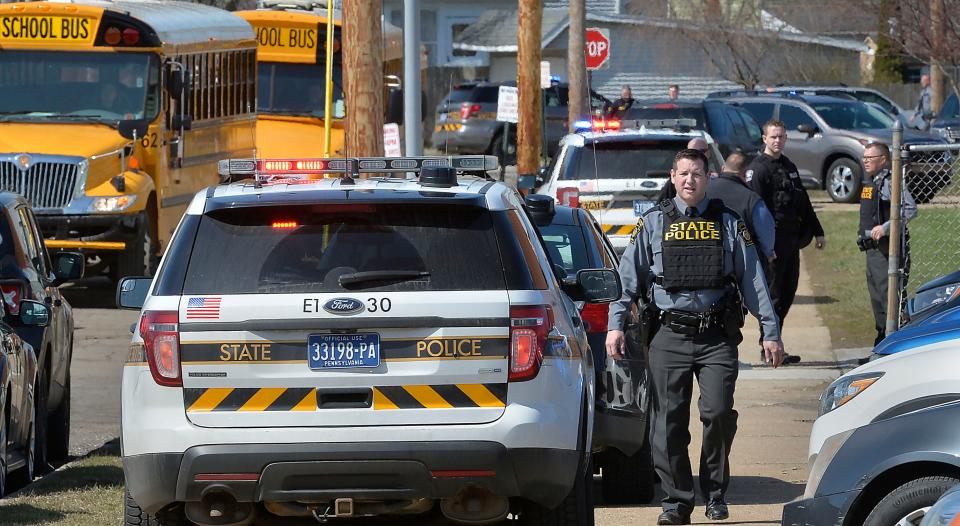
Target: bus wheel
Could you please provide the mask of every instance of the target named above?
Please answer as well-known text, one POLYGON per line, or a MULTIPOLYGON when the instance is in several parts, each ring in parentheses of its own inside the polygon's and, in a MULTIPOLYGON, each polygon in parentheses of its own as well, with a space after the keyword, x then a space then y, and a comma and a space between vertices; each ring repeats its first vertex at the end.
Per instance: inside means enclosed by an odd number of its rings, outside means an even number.
POLYGON ((118 263, 115 273, 116 280, 126 276, 152 276, 156 269, 158 259, 156 255, 156 243, 152 236, 152 231, 149 216, 146 211, 138 213, 136 224, 136 234, 128 244, 125 251, 118 254, 118 263))

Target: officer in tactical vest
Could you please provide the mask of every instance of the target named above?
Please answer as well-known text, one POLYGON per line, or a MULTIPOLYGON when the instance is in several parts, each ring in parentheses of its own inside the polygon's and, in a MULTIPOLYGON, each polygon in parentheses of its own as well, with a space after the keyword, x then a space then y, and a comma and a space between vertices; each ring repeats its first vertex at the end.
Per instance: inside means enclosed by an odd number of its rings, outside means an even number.
POLYGON ((733 152, 726 158, 719 176, 711 180, 707 190, 707 198, 720 200, 740 216, 746 225, 754 240, 762 258, 772 263, 775 258, 774 242, 775 238, 775 226, 774 219, 763 201, 756 192, 750 189, 745 180, 746 156, 739 152, 733 152))
POLYGON ((650 433, 654 465, 666 494, 657 524, 688 524, 694 505, 694 482, 687 449, 690 440, 689 419, 693 379, 696 375, 701 392, 699 406, 704 428, 700 471, 700 486, 707 500, 706 517, 716 521, 729 517, 725 494, 729 481, 729 452, 736 430, 737 414, 733 407, 734 386, 738 373, 737 347, 742 339, 740 329, 743 323, 741 300, 761 321, 766 355, 776 368, 782 362, 783 350, 777 321, 751 235, 742 221, 719 201, 704 199, 708 180, 704 155, 697 150, 683 150, 676 155, 670 177, 678 196, 660 203, 640 218, 619 266, 625 295, 610 306, 608 335, 605 344, 609 356, 622 359, 625 351, 624 320, 631 303, 637 300, 644 311, 655 310, 659 328, 651 332, 649 361, 654 394, 650 433))
POLYGON ((608 118, 622 118, 629 109, 634 104, 635 100, 632 96, 632 92, 629 85, 623 85, 621 89, 621 97, 613 102, 607 104, 604 110, 605 116, 608 118))
POLYGON ((776 232, 774 249, 777 256, 773 266, 770 284, 770 291, 781 327, 794 300, 799 278, 800 263, 799 250, 809 243, 811 237, 816 237, 816 247, 821 250, 825 245, 824 232, 800 179, 796 165, 782 154, 787 139, 785 123, 777 120, 771 120, 763 125, 764 151, 751 162, 746 173, 751 187, 763 200, 774 217, 776 232))
MULTIPOLYGON (((884 339, 887 313, 888 271, 891 198, 891 189, 890 154, 888 146, 882 143, 873 143, 866 146, 863 156, 865 171, 871 182, 864 185, 861 192, 860 209, 860 218, 857 243, 861 251, 866 252, 866 270, 867 286, 875 321, 875 326, 877 333, 874 346, 884 339)), ((902 191, 902 203, 901 210, 904 233, 901 252, 904 278, 901 290, 901 298, 905 290, 910 268, 909 249, 909 233, 906 229, 906 223, 916 216, 917 208, 914 200, 904 184, 902 191)))

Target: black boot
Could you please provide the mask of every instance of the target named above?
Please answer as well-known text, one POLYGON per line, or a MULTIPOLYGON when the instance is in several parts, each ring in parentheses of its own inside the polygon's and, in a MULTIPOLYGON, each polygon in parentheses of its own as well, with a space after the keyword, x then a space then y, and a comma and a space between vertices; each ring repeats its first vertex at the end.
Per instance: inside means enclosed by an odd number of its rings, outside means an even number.
POLYGON ((678 510, 667 510, 660 514, 657 520, 657 525, 690 525, 690 518, 689 514, 685 515, 681 514, 678 510))
POLYGON ((730 517, 728 507, 722 498, 716 498, 710 500, 706 507, 705 516, 711 520, 724 520, 730 517))

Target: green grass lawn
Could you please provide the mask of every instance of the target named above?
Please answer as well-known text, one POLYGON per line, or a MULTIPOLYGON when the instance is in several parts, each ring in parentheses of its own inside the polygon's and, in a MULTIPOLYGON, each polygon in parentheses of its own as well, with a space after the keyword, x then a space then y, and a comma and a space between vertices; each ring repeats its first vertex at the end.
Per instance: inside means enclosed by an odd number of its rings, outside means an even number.
POLYGON ((108 445, 92 455, 79 461, 60 471, 50 474, 14 497, 0 500, 0 525, 7 526, 46 525, 67 526, 114 525, 123 523, 123 477, 118 445, 108 445))
MULTIPOLYGON (((827 247, 820 252, 809 246, 803 253, 813 286, 819 311, 830 331, 833 346, 837 348, 864 347, 872 345, 875 334, 874 324, 865 282, 865 255, 858 250, 855 240, 860 215, 855 211, 832 212, 820 211, 819 216, 827 237, 827 247)), ((953 208, 933 208, 921 207, 920 213, 910 224, 912 259, 912 268, 907 291, 912 292, 918 285, 944 274, 960 269, 960 239, 956 236, 960 227, 960 210, 953 208)))

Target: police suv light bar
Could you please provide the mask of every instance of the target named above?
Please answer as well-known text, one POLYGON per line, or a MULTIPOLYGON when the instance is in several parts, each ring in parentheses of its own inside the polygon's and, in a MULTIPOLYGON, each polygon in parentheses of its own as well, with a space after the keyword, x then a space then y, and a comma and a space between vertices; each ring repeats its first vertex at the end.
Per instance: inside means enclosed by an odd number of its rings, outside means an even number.
POLYGON ((679 119, 648 119, 628 120, 622 121, 622 128, 672 129, 683 128, 697 128, 697 123, 696 119, 690 118, 681 118, 679 119))
POLYGON ((341 158, 267 159, 226 159, 218 161, 218 172, 222 180, 237 180, 250 177, 259 179, 286 178, 314 175, 332 175, 353 176, 363 173, 399 173, 412 172, 419 173, 424 168, 439 168, 448 167, 463 172, 485 172, 499 170, 498 157, 483 155, 460 155, 456 156, 387 157, 341 158))

